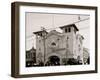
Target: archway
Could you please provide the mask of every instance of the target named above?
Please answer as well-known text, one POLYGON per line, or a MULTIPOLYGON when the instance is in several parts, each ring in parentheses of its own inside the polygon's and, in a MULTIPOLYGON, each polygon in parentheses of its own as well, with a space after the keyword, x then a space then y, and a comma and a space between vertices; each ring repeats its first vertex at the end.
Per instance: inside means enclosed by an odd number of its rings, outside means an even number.
POLYGON ((46 66, 55 66, 60 65, 60 58, 59 57, 54 55, 55 56, 51 56, 49 57, 47 63, 46 61, 46 66))

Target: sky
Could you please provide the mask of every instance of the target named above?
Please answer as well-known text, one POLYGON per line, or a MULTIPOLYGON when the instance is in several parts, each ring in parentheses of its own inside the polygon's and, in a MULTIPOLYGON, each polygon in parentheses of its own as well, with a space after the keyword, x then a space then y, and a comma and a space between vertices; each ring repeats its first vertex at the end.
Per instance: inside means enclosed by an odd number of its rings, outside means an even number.
POLYGON ((34 45, 35 49, 36 47, 35 43, 36 44, 35 40, 36 41, 35 37, 36 37, 33 33, 33 32, 40 31, 41 29, 41 27, 43 27, 47 29, 47 31, 53 30, 54 28, 58 31, 61 32, 61 29, 59 29, 60 26, 64 26, 65 25, 75 23, 76 26, 77 26, 77 27, 79 30, 77 33, 81 34, 84 38, 83 45, 84 47, 89 49, 90 45, 90 30, 89 32, 90 28, 90 22, 89 15, 69 14, 58 14, 42 13, 37 13, 27 12, 25 15, 25 19, 26 23, 25 21, 26 33, 26 37, 25 35, 26 41, 26 50, 28 50, 32 48, 34 45), (80 20, 85 20, 83 21, 78 22, 80 20), (74 22, 76 22, 78 23, 76 23, 74 22))

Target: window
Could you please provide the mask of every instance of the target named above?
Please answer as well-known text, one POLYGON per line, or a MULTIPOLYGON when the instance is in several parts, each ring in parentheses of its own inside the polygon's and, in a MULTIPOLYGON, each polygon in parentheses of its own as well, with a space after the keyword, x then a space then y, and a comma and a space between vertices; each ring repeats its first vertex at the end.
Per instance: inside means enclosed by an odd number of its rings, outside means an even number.
POLYGON ((72 29, 68 28, 68 32, 71 32, 71 30, 72 29))
POLYGON ((40 36, 42 36, 42 33, 40 33, 40 36))
POLYGON ((67 29, 65 29, 65 32, 67 32, 67 29))
POLYGON ((76 32, 76 30, 74 29, 75 34, 76 32))
POLYGON ((53 42, 52 45, 55 46, 56 46, 56 43, 53 42))
POLYGON ((57 40, 59 41, 61 39, 58 38, 57 40))
POLYGON ((68 42, 69 37, 67 37, 66 43, 67 49, 69 47, 68 42))
POLYGON ((70 37, 67 37, 67 41, 69 38, 70 37))
POLYGON ((69 28, 67 29, 66 27, 65 32, 71 32, 71 28, 69 28))

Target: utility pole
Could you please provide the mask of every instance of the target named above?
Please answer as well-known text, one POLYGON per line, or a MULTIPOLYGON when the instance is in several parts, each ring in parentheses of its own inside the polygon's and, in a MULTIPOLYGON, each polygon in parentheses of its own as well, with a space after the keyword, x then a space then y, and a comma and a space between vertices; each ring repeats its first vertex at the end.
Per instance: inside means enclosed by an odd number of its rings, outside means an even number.
POLYGON ((68 36, 66 41, 66 61, 65 61, 67 64, 67 59, 68 57, 67 56, 70 56, 68 55, 67 54, 69 54, 68 51, 68 38, 69 40, 68 36))
POLYGON ((43 27, 41 27, 42 32, 43 30, 42 35, 43 39, 44 51, 44 58, 43 56, 44 60, 44 67, 45 65, 45 57, 46 51, 45 44, 46 32, 45 28, 43 27))

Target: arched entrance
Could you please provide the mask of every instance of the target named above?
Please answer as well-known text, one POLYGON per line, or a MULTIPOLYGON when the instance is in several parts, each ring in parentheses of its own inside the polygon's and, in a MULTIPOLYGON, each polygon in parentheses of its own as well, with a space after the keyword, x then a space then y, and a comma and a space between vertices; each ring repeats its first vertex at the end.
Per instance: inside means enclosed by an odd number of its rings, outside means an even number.
POLYGON ((46 66, 55 66, 60 65, 60 58, 57 56, 50 56, 48 59, 47 63, 46 61, 46 66))

